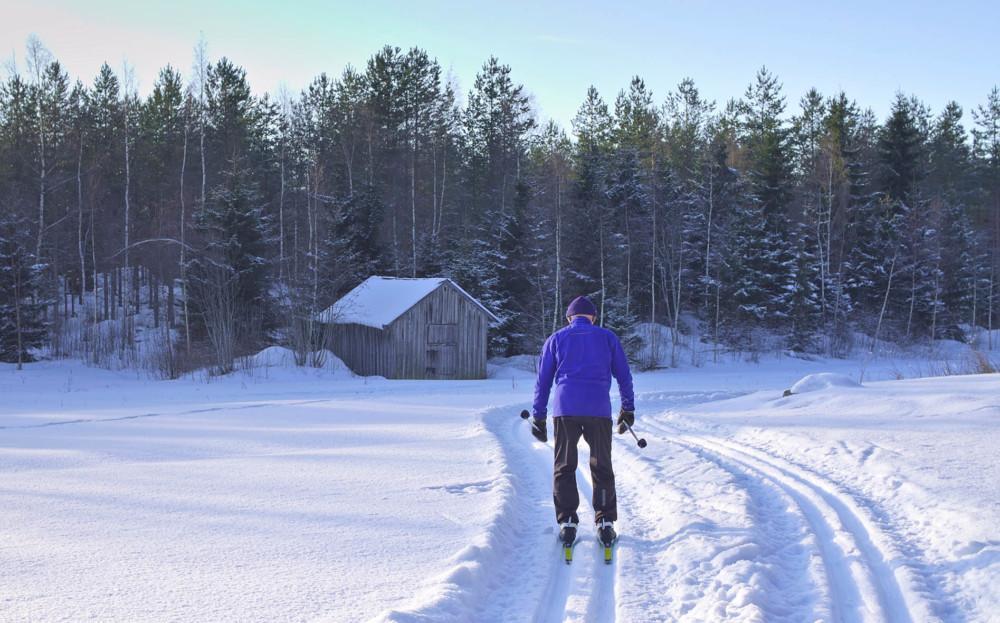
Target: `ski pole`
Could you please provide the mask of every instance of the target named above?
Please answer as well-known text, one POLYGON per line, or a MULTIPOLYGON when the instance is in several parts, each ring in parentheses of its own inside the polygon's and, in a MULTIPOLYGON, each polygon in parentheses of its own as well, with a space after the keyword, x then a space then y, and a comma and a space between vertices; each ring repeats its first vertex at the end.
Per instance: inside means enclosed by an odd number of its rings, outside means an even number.
POLYGON ((624 421, 629 431, 636 440, 639 448, 644 448, 648 445, 644 438, 638 438, 627 421, 624 421))

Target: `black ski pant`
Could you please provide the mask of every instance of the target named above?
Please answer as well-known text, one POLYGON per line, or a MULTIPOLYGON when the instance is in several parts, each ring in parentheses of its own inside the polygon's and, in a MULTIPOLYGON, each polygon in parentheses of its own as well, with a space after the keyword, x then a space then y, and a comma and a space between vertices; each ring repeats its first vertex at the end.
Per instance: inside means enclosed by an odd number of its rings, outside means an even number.
POLYGON ((558 523, 572 522, 579 523, 577 512, 579 500, 576 478, 578 462, 578 443, 581 435, 590 447, 590 465, 593 487, 592 501, 596 521, 606 520, 613 521, 617 520, 617 509, 615 483, 611 455, 612 433, 612 419, 607 417, 562 416, 553 418, 555 453, 553 497, 558 523))

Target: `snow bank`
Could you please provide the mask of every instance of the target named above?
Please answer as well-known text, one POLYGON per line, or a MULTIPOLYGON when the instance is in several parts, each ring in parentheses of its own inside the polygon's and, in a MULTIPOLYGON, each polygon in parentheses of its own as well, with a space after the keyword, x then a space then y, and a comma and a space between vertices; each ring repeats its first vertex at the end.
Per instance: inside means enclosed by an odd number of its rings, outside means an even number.
POLYGON ((835 388, 859 388, 863 386, 844 374, 825 372, 824 373, 810 374, 802 378, 793 385, 789 390, 791 394, 799 394, 820 391, 835 388))
POLYGON ((279 346, 270 346, 253 355, 248 358, 247 367, 252 369, 261 368, 287 368, 304 367, 327 370, 331 372, 351 372, 346 364, 332 352, 325 349, 305 354, 305 365, 299 365, 296 360, 296 353, 290 348, 279 346))
POLYGON ((253 355, 250 359, 254 366, 265 367, 281 367, 294 365, 294 354, 292 350, 281 346, 270 346, 253 355))

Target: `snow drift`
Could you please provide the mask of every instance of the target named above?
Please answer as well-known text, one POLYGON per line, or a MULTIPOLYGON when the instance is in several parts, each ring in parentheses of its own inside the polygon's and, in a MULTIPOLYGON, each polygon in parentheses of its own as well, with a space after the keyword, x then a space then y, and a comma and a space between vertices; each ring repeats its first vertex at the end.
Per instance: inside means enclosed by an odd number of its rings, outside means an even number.
POLYGON ((793 385, 789 391, 792 394, 798 394, 828 390, 832 388, 859 388, 863 386, 844 374, 825 372, 823 373, 810 374, 802 378, 793 385))

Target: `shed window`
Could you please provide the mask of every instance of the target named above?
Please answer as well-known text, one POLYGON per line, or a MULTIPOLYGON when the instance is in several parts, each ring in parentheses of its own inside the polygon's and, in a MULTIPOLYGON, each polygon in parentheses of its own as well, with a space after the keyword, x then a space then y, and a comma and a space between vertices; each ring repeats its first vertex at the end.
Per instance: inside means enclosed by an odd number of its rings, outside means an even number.
POLYGON ((428 345, 456 345, 458 341, 457 338, 457 324, 452 323, 448 324, 432 324, 428 325, 428 332, 427 341, 428 345))

